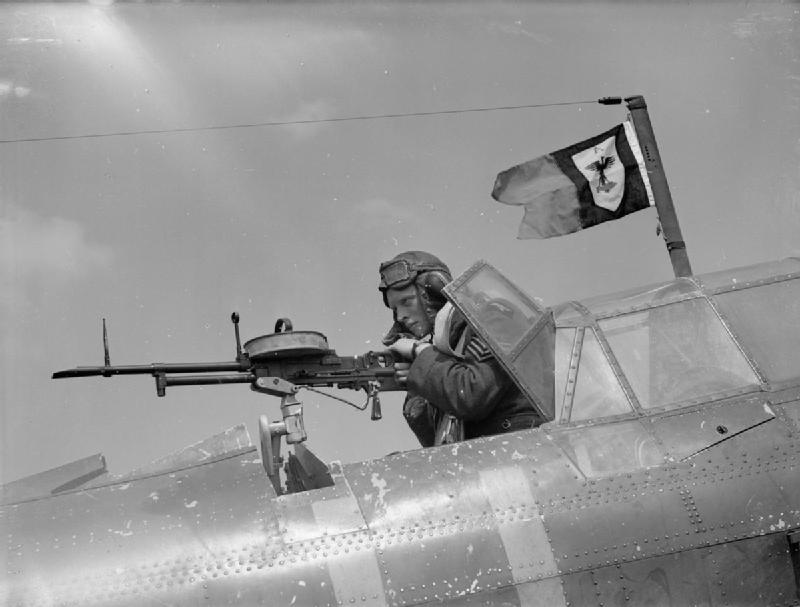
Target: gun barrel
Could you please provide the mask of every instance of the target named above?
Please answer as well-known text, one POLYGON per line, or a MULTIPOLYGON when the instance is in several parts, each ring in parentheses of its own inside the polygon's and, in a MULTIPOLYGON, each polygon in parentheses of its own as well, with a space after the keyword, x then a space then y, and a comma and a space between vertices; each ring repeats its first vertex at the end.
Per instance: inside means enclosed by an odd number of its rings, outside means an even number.
POLYGON ((52 379, 79 377, 125 375, 147 374, 154 375, 166 373, 196 373, 215 372, 246 371, 248 366, 238 362, 211 362, 209 363, 153 363, 146 365, 100 366, 82 366, 53 373, 52 379))

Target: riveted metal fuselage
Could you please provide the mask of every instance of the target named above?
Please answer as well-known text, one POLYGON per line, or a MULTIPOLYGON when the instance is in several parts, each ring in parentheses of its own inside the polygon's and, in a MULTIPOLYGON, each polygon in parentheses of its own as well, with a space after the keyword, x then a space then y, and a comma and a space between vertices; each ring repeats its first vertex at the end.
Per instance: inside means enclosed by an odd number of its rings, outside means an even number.
MULTIPOLYGON (((143 605, 152 604, 387 605, 503 603, 518 605, 616 604, 621 596, 661 604, 724 604, 726 596, 745 604, 791 604, 796 598, 786 532, 800 526, 800 484, 797 480, 798 394, 787 391, 773 418, 681 461, 676 449, 674 462, 588 479, 567 446, 569 429, 537 429, 400 454, 363 463, 331 466, 333 486, 277 497, 266 479, 256 449, 242 449, 201 464, 4 506, 0 515, 6 542, 2 598, 5 605, 143 605)), ((686 424, 707 412, 682 413, 686 424)))
POLYGON ((528 605, 800 605, 800 372, 796 363, 799 265, 795 259, 765 278, 763 268, 676 282, 587 306, 572 303, 556 312, 556 374, 555 420, 542 427, 349 464, 331 463, 327 470, 311 469, 308 478, 326 476, 312 488, 278 496, 243 428, 233 430, 124 477, 109 478, 100 457, 89 458, 3 490, 0 521, 4 544, 0 554, 0 604, 6 606, 94 605, 528 605), (761 308, 771 305, 776 314, 788 310, 784 324, 762 323, 761 308), (587 415, 606 398, 613 414, 587 415), (698 374, 688 362, 700 351, 698 374), (586 388, 605 387, 599 398, 586 388))

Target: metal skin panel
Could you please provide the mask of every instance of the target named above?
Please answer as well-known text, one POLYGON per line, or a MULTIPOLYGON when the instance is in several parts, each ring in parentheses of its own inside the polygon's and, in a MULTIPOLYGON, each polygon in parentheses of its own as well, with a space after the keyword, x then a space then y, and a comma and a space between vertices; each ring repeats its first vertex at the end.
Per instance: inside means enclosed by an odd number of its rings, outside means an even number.
POLYGON ((711 596, 711 604, 775 606, 794 605, 799 604, 788 543, 785 534, 781 533, 715 546, 706 552, 706 576, 711 596))
POLYGON ((405 605, 421 603, 476 593, 486 590, 511 586, 514 582, 511 567, 505 554, 500 536, 490 515, 455 528, 448 534, 444 531, 420 530, 416 533, 400 530, 395 538, 389 537, 379 554, 379 563, 385 574, 386 595, 390 605, 405 605))
MULTIPOLYGON (((370 528, 377 522, 390 520, 397 524, 434 524, 437 519, 458 520, 458 516, 471 514, 470 508, 461 504, 457 498, 463 493, 465 501, 475 492, 481 473, 497 473, 510 467, 519 467, 523 472, 535 500, 545 496, 556 487, 574 485, 582 481, 583 477, 543 429, 534 429, 493 436, 438 447, 404 452, 376 460, 344 465, 343 470, 370 528)), ((484 507, 472 509, 482 515, 484 507)), ((524 495, 520 494, 519 503, 524 503, 524 495)))
POLYGON ((775 412, 779 422, 784 423, 790 433, 796 437, 800 437, 800 388, 795 388, 797 387, 770 394, 769 399, 772 407, 775 412))
POLYGON ((794 429, 795 433, 800 434, 800 400, 796 400, 792 402, 788 402, 775 406, 776 412, 784 418, 794 429))
POLYGON ((699 408, 685 409, 661 416, 646 418, 646 422, 650 424, 654 433, 665 447, 669 456, 676 460, 681 460, 723 441, 727 440, 748 429, 774 419, 775 415, 765 396, 760 394, 753 397, 727 401, 717 404, 708 404, 699 408))
POLYGON ((560 572, 567 573, 607 565, 613 565, 769 533, 783 533, 800 525, 800 486, 797 467, 800 445, 787 426, 776 420, 752 428, 706 449, 684 464, 659 467, 592 481, 575 493, 556 494, 541 508, 560 572))
POLYGON ((784 537, 768 536, 721 545, 698 549, 600 568, 564 577, 564 586, 567 599, 571 605, 645 605, 653 607, 669 607, 689 605, 778 606, 798 604, 787 543, 784 537))
POLYGON ((687 506, 688 495, 681 485, 680 478, 673 467, 661 467, 635 473, 621 474, 615 477, 590 481, 576 492, 555 493, 541 509, 560 573, 569 573, 591 568, 601 567, 678 551, 695 532, 687 506))
POLYGON ((777 419, 772 422, 759 426, 715 446, 691 459, 692 466, 683 475, 684 483, 691 496, 691 502, 695 513, 696 543, 717 544, 765 534, 785 535, 787 531, 800 527, 800 438, 777 419))
POLYGON ((443 605, 447 607, 568 607, 565 597, 561 579, 557 577, 543 579, 535 582, 523 583, 515 586, 443 600, 426 603, 426 605, 443 605))
POLYGON ((183 601, 198 602, 209 595, 218 579, 239 575, 263 562, 262 552, 271 553, 279 540, 275 515, 268 516, 269 488, 255 448, 245 453, 187 469, 11 506, 0 510, 0 524, 6 531, 6 559, 0 580, 0 605, 123 605, 166 604, 183 601))
POLYGON ((774 391, 769 394, 769 400, 774 405, 784 405, 800 407, 800 387, 796 386, 774 391))
POLYGON ((345 466, 345 474, 376 543, 378 561, 388 605, 409 605, 432 601, 449 603, 462 597, 485 596, 520 583, 534 582, 556 575, 556 569, 548 538, 537 507, 537 496, 543 496, 555 486, 575 484, 582 480, 576 470, 541 431, 531 430, 419 451, 413 451, 370 462, 345 466))
POLYGON ((679 607, 711 604, 709 591, 705 576, 703 557, 699 550, 671 554, 589 570, 563 577, 564 592, 570 605, 589 606, 618 606, 679 607))
POLYGON ((297 586, 292 597, 285 596, 287 604, 308 604, 321 605, 354 603, 381 606, 386 605, 382 578, 378 567, 373 534, 368 530, 358 504, 338 463, 333 462, 330 471, 335 485, 300 493, 281 496, 275 500, 280 532, 286 545, 279 566, 289 567, 277 581, 284 583, 286 577, 303 582, 302 586, 297 586), (302 571, 303 563, 316 563, 316 569, 302 571))
POLYGON ((340 464, 334 461, 331 465, 331 475, 334 481, 333 486, 304 492, 280 496, 275 501, 280 531, 287 544, 306 541, 324 536, 335 536, 356 531, 365 531, 367 527, 354 497, 342 473, 340 464))

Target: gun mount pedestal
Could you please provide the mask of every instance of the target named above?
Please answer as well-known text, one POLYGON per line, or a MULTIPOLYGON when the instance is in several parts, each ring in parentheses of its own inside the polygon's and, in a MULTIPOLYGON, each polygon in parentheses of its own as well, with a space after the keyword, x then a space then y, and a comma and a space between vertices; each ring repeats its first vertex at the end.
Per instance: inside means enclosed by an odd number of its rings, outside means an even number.
POLYGON ((263 466, 277 494, 282 494, 279 472, 283 460, 280 454, 282 437, 286 436, 286 444, 295 444, 303 442, 308 438, 304 427, 302 402, 296 398, 296 394, 300 387, 280 378, 272 377, 258 377, 252 386, 253 390, 275 396, 281 396, 281 410, 283 421, 270 423, 266 415, 260 415, 259 420, 259 431, 263 466))

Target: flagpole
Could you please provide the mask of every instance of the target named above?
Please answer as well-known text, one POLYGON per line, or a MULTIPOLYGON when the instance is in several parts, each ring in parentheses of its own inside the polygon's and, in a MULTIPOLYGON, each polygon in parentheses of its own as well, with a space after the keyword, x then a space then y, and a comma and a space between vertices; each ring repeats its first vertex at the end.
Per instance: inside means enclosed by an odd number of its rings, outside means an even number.
POLYGON ((680 228, 669 188, 644 98, 641 94, 625 98, 644 158, 645 165, 653 193, 656 208, 675 276, 679 277, 692 276, 692 270, 680 228))

